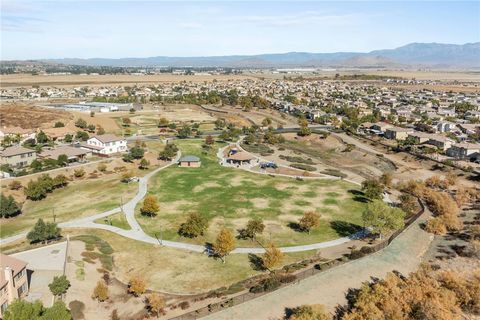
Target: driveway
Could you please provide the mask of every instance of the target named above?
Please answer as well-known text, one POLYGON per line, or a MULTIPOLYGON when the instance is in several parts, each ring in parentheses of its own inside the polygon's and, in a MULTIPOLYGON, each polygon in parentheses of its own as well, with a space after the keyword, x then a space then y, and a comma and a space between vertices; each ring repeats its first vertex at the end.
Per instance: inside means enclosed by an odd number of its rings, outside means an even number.
POLYGON ((396 270, 404 274, 416 271, 434 236, 432 236, 421 229, 419 225, 429 216, 428 211, 392 242, 387 248, 374 254, 329 270, 261 297, 208 316, 203 319, 213 320, 242 319, 246 320, 277 319, 284 316, 285 308, 290 308, 305 304, 323 304, 332 312, 338 304, 342 305, 346 303, 345 295, 349 288, 359 288, 363 282, 368 281, 373 277, 383 278, 388 272, 396 270))
POLYGON ((52 281, 55 276, 62 275, 66 258, 67 250, 67 241, 18 253, 11 255, 14 257, 27 262, 27 272, 29 279, 30 290, 26 300, 31 301, 40 300, 47 307, 51 306, 53 302, 53 296, 50 291, 48 286, 52 281))

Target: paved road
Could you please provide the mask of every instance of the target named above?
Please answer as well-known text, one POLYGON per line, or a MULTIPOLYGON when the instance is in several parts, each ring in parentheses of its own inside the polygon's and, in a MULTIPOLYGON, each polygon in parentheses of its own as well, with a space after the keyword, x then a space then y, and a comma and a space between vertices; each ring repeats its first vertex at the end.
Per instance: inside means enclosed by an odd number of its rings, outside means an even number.
POLYGON ((427 249, 434 238, 420 228, 420 224, 430 215, 427 210, 424 215, 408 228, 385 249, 372 255, 359 259, 307 278, 299 282, 273 292, 261 297, 203 318, 209 320, 232 320, 236 319, 255 320, 280 319, 284 314, 286 307, 290 308, 305 304, 323 304, 332 312, 337 305, 346 303, 345 295, 349 288, 359 288, 363 282, 368 281, 373 277, 383 278, 389 272, 396 270, 406 274, 417 270, 427 249))

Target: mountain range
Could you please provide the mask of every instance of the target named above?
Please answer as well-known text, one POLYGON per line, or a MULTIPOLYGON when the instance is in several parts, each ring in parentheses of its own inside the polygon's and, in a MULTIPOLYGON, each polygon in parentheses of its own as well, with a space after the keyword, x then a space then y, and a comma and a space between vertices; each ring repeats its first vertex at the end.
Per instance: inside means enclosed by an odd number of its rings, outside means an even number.
POLYGON ((101 58, 80 59, 76 58, 54 59, 46 59, 42 62, 66 64, 70 65, 103 66, 146 67, 158 66, 171 67, 229 67, 236 68, 311 67, 416 67, 445 68, 480 68, 480 42, 459 45, 455 44, 427 43, 413 43, 393 49, 375 50, 367 53, 351 52, 320 53, 297 52, 249 55, 211 56, 181 57, 161 56, 141 58, 121 58, 117 59, 101 58))

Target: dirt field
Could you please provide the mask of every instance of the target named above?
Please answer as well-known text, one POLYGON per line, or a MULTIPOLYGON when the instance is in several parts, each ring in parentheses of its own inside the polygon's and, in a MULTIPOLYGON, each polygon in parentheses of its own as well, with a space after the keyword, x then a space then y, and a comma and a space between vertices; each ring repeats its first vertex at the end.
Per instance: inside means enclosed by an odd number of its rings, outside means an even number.
POLYGON ((2 127, 20 127, 24 129, 51 128, 56 121, 68 122, 73 118, 71 114, 62 110, 56 110, 38 107, 33 106, 21 103, 8 103, 0 106, 0 122, 2 127))
POLYGON ((39 75, 33 76, 29 74, 15 74, 11 75, 2 75, 0 78, 0 88, 15 87, 28 87, 33 85, 66 87, 82 85, 98 86, 113 85, 129 85, 154 83, 179 82, 184 81, 197 83, 202 82, 210 82, 214 80, 221 81, 233 80, 250 78, 251 77, 240 75, 218 75, 206 76, 208 75, 192 76, 167 74, 155 75, 68 75, 39 75))

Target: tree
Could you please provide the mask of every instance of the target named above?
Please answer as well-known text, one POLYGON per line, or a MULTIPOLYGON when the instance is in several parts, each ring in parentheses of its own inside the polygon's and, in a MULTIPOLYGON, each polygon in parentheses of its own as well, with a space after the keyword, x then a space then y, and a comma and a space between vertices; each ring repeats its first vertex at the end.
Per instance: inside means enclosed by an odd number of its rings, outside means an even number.
POLYGON ((130 280, 128 284, 128 292, 132 294, 137 297, 142 294, 146 291, 146 283, 144 279, 139 276, 135 276, 130 279, 130 280))
POLYGON ((372 199, 381 199, 383 194, 384 189, 383 186, 378 180, 374 179, 370 179, 368 180, 364 180, 362 183, 362 190, 367 198, 372 199))
POLYGON ((282 261, 284 257, 283 253, 272 243, 270 243, 266 249, 266 250, 262 258, 262 262, 265 269, 270 270, 279 265, 282 261))
POLYGON ((75 126, 79 128, 84 129, 87 127, 87 122, 83 119, 80 118, 76 120, 75 125, 75 126))
POLYGON ((244 230, 244 236, 249 238, 254 239, 258 233, 262 233, 264 231, 265 227, 263 220, 259 219, 252 219, 247 222, 247 226, 244 230))
POLYGON ((301 229, 308 232, 309 234, 311 229, 318 226, 320 222, 320 215, 317 213, 313 211, 309 211, 304 213, 304 214, 299 221, 299 225, 301 229))
POLYGON ((101 172, 105 172, 107 168, 107 165, 104 163, 99 163, 97 167, 97 169, 101 172))
POLYGON ((64 123, 59 121, 57 121, 56 123, 55 121, 54 128, 65 127, 64 123))
POLYGON ((404 225, 405 212, 398 208, 394 208, 390 207, 381 200, 375 200, 367 205, 367 209, 363 212, 362 217, 365 226, 370 228, 372 232, 380 235, 380 238, 387 232, 393 231, 402 228, 404 225))
POLYGON ((233 233, 229 230, 225 228, 223 228, 219 233, 213 246, 213 248, 216 254, 222 259, 223 263, 225 263, 226 259, 226 257, 229 253, 235 249, 235 239, 233 233))
POLYGON ((128 127, 129 127, 131 123, 131 119, 127 117, 126 117, 122 118, 122 120, 123 126, 128 127))
POLYGON ((66 166, 68 163, 68 156, 64 154, 62 154, 58 156, 57 160, 57 164, 60 166, 66 166))
POLYGON ((208 222, 206 218, 201 215, 197 213, 190 213, 188 217, 186 222, 180 225, 179 234, 185 237, 193 238, 204 234, 204 233, 208 227, 208 222))
POLYGON ((75 139, 83 141, 87 141, 89 138, 89 136, 87 132, 83 131, 77 131, 76 136, 75 134, 75 139))
POLYGON ((71 143, 73 140, 73 135, 71 134, 66 134, 64 140, 66 143, 71 143))
POLYGON ((95 112, 94 111, 90 111, 90 117, 94 117, 95 116, 95 112))
POLYGON ((10 195, 7 198, 2 192, 0 195, 0 217, 3 218, 7 218, 15 216, 21 213, 21 210, 14 198, 10 195))
POLYGON ((49 140, 48 136, 42 131, 41 131, 36 135, 36 139, 37 143, 42 144, 44 144, 48 142, 49 140))
POLYGON ((35 201, 43 199, 46 195, 47 191, 42 184, 34 181, 30 181, 24 189, 24 193, 28 199, 34 200, 35 201))
POLYGON ((142 158, 139 164, 139 168, 143 170, 148 169, 148 167, 150 164, 150 162, 144 158, 142 158))
POLYGON ((267 117, 262 120, 262 125, 263 127, 267 127, 271 125, 272 123, 272 122, 271 118, 267 117))
POLYGON ((94 289, 92 296, 93 299, 97 299, 100 303, 109 299, 109 293, 108 288, 106 284, 103 280, 99 280, 97 283, 97 284, 94 289))
POLYGON ((178 134, 177 135, 180 139, 184 139, 189 137, 191 134, 191 129, 188 125, 184 125, 181 129, 178 130, 178 134))
POLYGON ((44 310, 42 303, 38 300, 33 303, 18 299, 11 303, 3 315, 3 320, 32 320, 39 319, 44 310))
POLYGON ((52 282, 48 285, 50 290, 54 296, 58 296, 63 294, 67 292, 67 291, 70 286, 70 282, 65 275, 60 275, 62 276, 56 276, 54 277, 52 282))
POLYGON ((323 305, 316 304, 314 305, 303 305, 293 309, 291 314, 288 320, 329 320, 333 318, 328 314, 323 305))
POLYGON ((40 217, 37 221, 33 228, 27 235, 27 239, 32 243, 43 242, 60 237, 61 230, 56 223, 45 223, 40 217))
POLYGON ((165 300, 160 294, 156 293, 151 293, 147 298, 147 305, 149 309, 154 315, 158 317, 162 314, 164 309, 166 305, 165 300))
POLYGON ((71 320, 72 316, 70 312, 63 301, 56 301, 53 305, 52 307, 46 309, 42 316, 39 320, 71 320))
POLYGON ((89 133, 94 133, 96 129, 95 125, 91 124, 87 126, 87 131, 91 132, 89 133))
POLYGON ((30 167, 34 170, 32 171, 36 172, 42 171, 43 166, 42 162, 37 159, 33 160, 31 164, 30 163, 30 167))
POLYGON ((97 127, 96 131, 97 135, 104 135, 105 133, 105 131, 103 127, 99 125, 97 125, 97 127))
POLYGON ((210 135, 208 135, 205 139, 205 145, 210 146, 212 146, 215 142, 214 138, 210 135))
POLYGON ((134 147, 132 147, 129 152, 130 156, 134 159, 141 159, 144 155, 145 152, 143 148, 136 146, 134 147))
POLYGON ((178 147, 174 144, 172 143, 170 143, 165 146, 164 150, 159 153, 159 159, 164 160, 170 160, 176 156, 178 151, 178 147))
POLYGON ((156 216, 159 210, 159 206, 158 201, 156 197, 152 195, 147 195, 144 200, 142 208, 140 210, 142 215, 149 216, 149 217, 156 216))
POLYGON ((299 124, 300 129, 298 133, 299 136, 307 136, 311 134, 311 130, 308 127, 308 120, 304 117, 300 117, 298 121, 298 126, 299 124))

